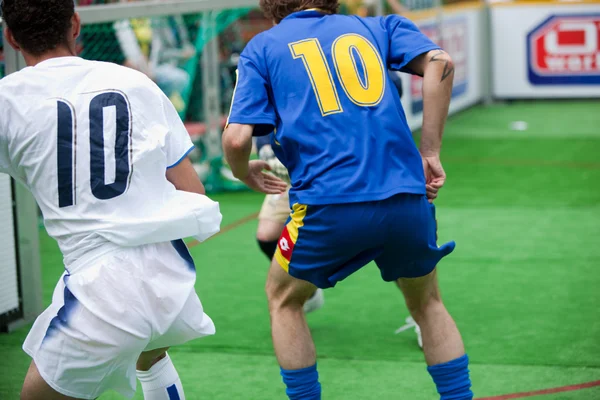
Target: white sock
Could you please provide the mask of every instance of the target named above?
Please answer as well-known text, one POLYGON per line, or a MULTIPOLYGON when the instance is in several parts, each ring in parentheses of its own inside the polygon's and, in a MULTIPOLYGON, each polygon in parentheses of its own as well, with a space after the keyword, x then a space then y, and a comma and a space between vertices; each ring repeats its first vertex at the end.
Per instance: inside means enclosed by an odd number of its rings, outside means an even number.
POLYGON ((141 383, 142 388, 145 400, 185 400, 185 396, 179 376, 168 354, 155 364, 147 371, 136 371, 137 377, 141 383))

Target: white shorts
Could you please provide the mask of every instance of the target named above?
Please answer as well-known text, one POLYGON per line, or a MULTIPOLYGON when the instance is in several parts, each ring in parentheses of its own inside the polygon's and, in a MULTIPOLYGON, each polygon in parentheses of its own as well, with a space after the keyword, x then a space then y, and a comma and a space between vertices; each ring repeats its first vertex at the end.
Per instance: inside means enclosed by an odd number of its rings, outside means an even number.
POLYGON ((291 210, 289 203, 289 187, 284 193, 273 195, 266 195, 259 213, 258 219, 266 219, 285 224, 290 215, 291 210))
POLYGON ((86 257, 69 266, 56 286, 51 305, 38 317, 25 341, 22 349, 33 358, 41 375, 50 386, 64 395, 84 399, 95 399, 110 388, 127 397, 134 396, 136 384, 136 362, 141 352, 182 344, 192 339, 216 333, 213 322, 203 311, 202 305, 194 289, 196 273, 192 259, 182 240, 129 248, 119 248, 98 256, 86 257))

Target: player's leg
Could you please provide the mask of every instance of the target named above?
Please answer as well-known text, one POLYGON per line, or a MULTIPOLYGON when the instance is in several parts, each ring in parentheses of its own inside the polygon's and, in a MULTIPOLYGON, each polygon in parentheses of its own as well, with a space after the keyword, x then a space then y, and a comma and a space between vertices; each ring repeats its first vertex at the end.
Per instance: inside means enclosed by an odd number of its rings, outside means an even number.
MULTIPOLYGON (((417 342, 420 348, 423 349, 422 333, 420 328, 418 324, 411 315, 405 319, 405 325, 401 326, 395 333, 399 333, 409 329, 414 328, 415 333, 417 337, 417 342)), ((435 242, 436 244, 438 239, 437 230, 438 226, 437 225, 437 220, 435 217, 435 206, 431 203, 429 207, 432 212, 433 218, 434 223, 435 221, 435 242)), ((398 288, 402 290, 401 284, 399 280, 395 281, 398 288)))
MULTIPOLYGON (((256 235, 259 246, 261 250, 271 262, 277 248, 277 244, 290 213, 288 192, 285 193, 281 195, 267 195, 261 208, 258 219, 258 226, 256 235)), ((309 313, 317 310, 323 307, 324 303, 324 294, 322 289, 316 289, 305 303, 303 307, 305 313, 309 313)))
POLYGON ((312 400, 321 399, 321 391, 316 364, 316 351, 303 309, 304 302, 314 293, 316 287, 311 283, 294 278, 284 271, 274 257, 267 279, 266 289, 271 319, 272 338, 277 359, 281 368, 281 375, 287 388, 286 393, 290 399, 312 400))
POLYGON ((425 276, 418 278, 400 278, 397 282, 404 296, 408 310, 415 321, 421 328, 425 358, 428 365, 444 363, 463 356, 465 352, 461 337, 456 325, 446 309, 442 301, 437 281, 437 269, 425 276))
POLYGON ((286 385, 288 398, 306 400, 320 399, 321 387, 318 380, 315 349, 302 307, 304 303, 317 287, 322 288, 332 287, 364 266, 381 254, 383 250, 376 247, 384 234, 379 233, 379 221, 372 222, 373 204, 350 203, 324 206, 310 206, 295 204, 289 222, 283 230, 267 279, 266 289, 271 317, 272 336, 276 354, 281 367, 281 374, 286 385), (347 215, 359 215, 363 218, 351 219, 347 215))
POLYGON ((140 356, 136 364, 136 374, 141 384, 145 400, 168 400, 177 399, 184 400, 185 397, 181 381, 173 363, 167 353, 167 348, 162 348, 144 352, 140 356))
POLYGON ((442 302, 437 280, 437 272, 435 270, 428 275, 418 278, 402 278, 398 280, 398 284, 402 291, 409 311, 421 330, 424 352, 429 371, 443 400, 448 399, 472 399, 473 395, 470 389, 471 382, 469 376, 468 361, 461 336, 455 323, 442 302))
POLYGON ((385 281, 397 281, 404 295, 408 309, 421 331, 425 356, 429 371, 436 385, 442 400, 469 400, 474 397, 470 389, 468 361, 460 334, 453 320, 442 302, 438 286, 436 267, 440 260, 453 251, 455 244, 451 242, 438 246, 436 240, 435 207, 427 202, 426 196, 408 195, 397 195, 382 203, 387 207, 387 239, 384 253, 375 260, 385 281))
POLYGON ((75 398, 66 396, 54 390, 42 377, 34 361, 32 361, 25 378, 20 397, 21 400, 58 400, 77 399, 75 398))

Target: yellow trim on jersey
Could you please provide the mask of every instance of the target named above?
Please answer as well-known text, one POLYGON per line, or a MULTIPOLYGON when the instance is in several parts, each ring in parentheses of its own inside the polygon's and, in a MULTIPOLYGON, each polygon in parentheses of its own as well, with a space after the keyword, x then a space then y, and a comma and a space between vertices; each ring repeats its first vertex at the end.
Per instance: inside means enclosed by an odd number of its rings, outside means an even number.
MULTIPOLYGON (((292 211, 290 215, 291 219, 289 223, 286 226, 290 239, 294 243, 294 247, 297 242, 299 233, 299 229, 304 225, 304 219, 306 216, 308 206, 296 203, 292 207, 292 211)), ((281 252, 280 248, 278 243, 275 255, 275 258, 279 264, 285 271, 289 273, 289 265, 290 261, 285 258, 281 252)))

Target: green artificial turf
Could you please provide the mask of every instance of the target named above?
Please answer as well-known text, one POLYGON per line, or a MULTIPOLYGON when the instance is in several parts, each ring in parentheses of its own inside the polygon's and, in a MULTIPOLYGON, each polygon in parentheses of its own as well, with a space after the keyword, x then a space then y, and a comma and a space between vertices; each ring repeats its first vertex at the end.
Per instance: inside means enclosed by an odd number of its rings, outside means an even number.
MULTIPOLYGON (((449 119, 442 154, 448 179, 437 203, 440 241, 457 240, 457 250, 440 264, 440 281, 445 302, 461 329, 471 361, 473 388, 477 397, 529 391, 600 380, 600 144, 600 104, 590 101, 552 101, 544 102, 518 102, 473 108, 449 119), (526 121, 527 131, 510 130, 511 121, 526 121)), ((180 373, 188 399, 265 400, 285 398, 270 339, 269 322, 263 290, 268 262, 259 251, 254 238, 257 222, 253 219, 191 249, 198 271, 197 291, 217 328, 217 334, 173 349, 170 353, 180 373)), ((307 317, 317 346, 324 400, 379 399, 436 399, 436 395, 412 330, 395 336, 394 332, 408 314, 396 286, 382 282, 377 269, 371 264, 327 292, 325 307, 307 317)), ((29 327, 25 327, 9 335, 0 335, 0 399, 16 399, 29 361, 20 348, 29 327)), ((214 195, 221 204, 225 227, 258 211, 263 198, 254 192, 214 195)), ((62 258, 55 243, 42 231, 40 235, 43 267, 44 297, 47 304, 62 269, 62 258)), ((600 400, 600 386, 584 390, 530 397, 543 400, 600 400)), ((107 394, 100 399, 118 399, 117 394, 107 394)))

